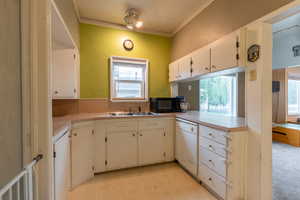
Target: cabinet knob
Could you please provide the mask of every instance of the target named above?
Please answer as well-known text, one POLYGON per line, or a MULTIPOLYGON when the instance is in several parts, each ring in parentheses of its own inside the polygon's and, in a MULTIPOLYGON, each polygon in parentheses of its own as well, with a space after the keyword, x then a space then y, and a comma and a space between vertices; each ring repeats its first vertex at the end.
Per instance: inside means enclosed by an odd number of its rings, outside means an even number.
POLYGON ((132 136, 136 136, 136 134, 132 134, 132 136))
POLYGON ((212 181, 212 178, 207 179, 210 181, 212 181))
POLYGON ((58 91, 54 91, 54 94, 58 94, 59 92, 58 91))
POLYGON ((140 136, 143 136, 141 133, 140 136))
POLYGON ((212 65, 212 68, 214 69, 218 68, 214 65, 212 65))
POLYGON ((77 133, 72 134, 75 136, 77 136, 77 133))
POLYGON ((206 69, 208 72, 209 68, 210 67, 205 67, 205 71, 206 69))

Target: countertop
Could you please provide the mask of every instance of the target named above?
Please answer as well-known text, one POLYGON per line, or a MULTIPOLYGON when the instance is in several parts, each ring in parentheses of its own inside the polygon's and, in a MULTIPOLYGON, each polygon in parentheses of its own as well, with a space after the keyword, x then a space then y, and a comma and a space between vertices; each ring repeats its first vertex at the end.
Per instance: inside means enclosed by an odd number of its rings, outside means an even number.
POLYGON ((204 112, 194 111, 188 111, 190 112, 176 114, 177 118, 193 122, 202 125, 221 130, 226 131, 232 131, 230 132, 237 131, 243 131, 247 130, 246 119, 241 117, 227 116, 217 114, 213 114, 204 112))
POLYGON ((147 116, 141 115, 143 116, 112 116, 107 113, 84 113, 69 115, 61 117, 57 117, 53 118, 53 135, 55 139, 71 128, 72 123, 74 123, 92 120, 110 119, 143 118, 171 117, 177 118, 193 122, 202 125, 221 130, 226 131, 242 131, 247 130, 246 122, 244 118, 236 117, 225 116, 216 114, 205 113, 197 111, 191 111, 184 113, 167 113, 147 116))

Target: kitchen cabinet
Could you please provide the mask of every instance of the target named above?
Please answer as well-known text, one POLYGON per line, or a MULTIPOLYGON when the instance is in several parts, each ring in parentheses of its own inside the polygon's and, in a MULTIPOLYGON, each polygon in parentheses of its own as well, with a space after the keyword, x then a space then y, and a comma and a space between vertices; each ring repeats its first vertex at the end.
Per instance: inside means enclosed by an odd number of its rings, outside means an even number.
POLYGON ((192 174, 192 175, 197 176, 198 158, 197 159, 198 147, 198 130, 197 125, 192 123, 186 122, 179 120, 177 120, 176 125, 176 158, 180 164, 192 174))
POLYGON ((106 135, 105 126, 106 120, 97 120, 99 121, 95 121, 95 136, 94 134, 95 142, 95 173, 98 173, 106 171, 106 144, 105 139, 106 141, 106 135))
POLYGON ((72 131, 71 142, 71 157, 72 169, 71 167, 72 175, 72 187, 76 187, 78 185, 83 183, 88 180, 94 176, 94 166, 95 150, 94 125, 94 121, 90 122, 84 122, 73 125, 72 131))
POLYGON ((165 130, 163 129, 150 129, 146 130, 143 130, 139 131, 139 140, 138 138, 139 145, 139 165, 143 165, 150 164, 159 163, 165 161, 165 155, 166 157, 165 148, 165 130))
POLYGON ((52 70, 53 84, 53 89, 52 93, 53 95, 53 99, 58 99, 65 98, 69 99, 78 98, 79 94, 78 95, 79 76, 78 78, 79 66, 79 55, 77 50, 75 49, 56 49, 53 53, 53 66, 52 70))
POLYGON ((198 179, 201 181, 217 194, 224 200, 239 199, 244 199, 244 193, 243 191, 245 178, 244 180, 245 169, 244 165, 245 161, 245 157, 247 132, 243 131, 238 131, 233 133, 214 129, 206 126, 199 125, 199 158, 198 179))
POLYGON ((178 62, 174 62, 170 64, 169 67, 169 81, 172 82, 176 80, 177 79, 178 67, 178 62))
POLYGON ((108 133, 106 137, 107 137, 107 170, 113 170, 125 168, 133 167, 138 165, 138 137, 136 132, 132 131, 119 131, 117 132, 112 132, 108 133))
POLYGON ((210 47, 208 46, 203 48, 202 48, 192 53, 191 57, 192 61, 192 76, 196 76, 208 73, 210 72, 210 47))
POLYGON ((66 131, 54 144, 54 188, 55 200, 67 200, 68 198, 68 192, 70 188, 70 165, 71 167, 70 160, 70 148, 69 135, 70 135, 69 131, 66 131))
POLYGON ((187 79, 187 78, 191 77, 192 62, 191 57, 189 54, 188 56, 186 56, 180 59, 178 65, 179 65, 178 69, 179 67, 178 74, 179 80, 183 79, 187 79))
POLYGON ((244 66, 244 54, 243 50, 244 46, 244 32, 243 30, 239 30, 230 34, 211 44, 211 70, 212 72, 240 66, 244 66))

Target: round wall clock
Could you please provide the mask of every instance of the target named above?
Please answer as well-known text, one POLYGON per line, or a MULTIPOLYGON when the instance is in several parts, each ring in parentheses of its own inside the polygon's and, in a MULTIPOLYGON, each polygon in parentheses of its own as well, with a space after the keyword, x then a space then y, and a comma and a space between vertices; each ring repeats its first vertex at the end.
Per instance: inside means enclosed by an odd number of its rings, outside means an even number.
POLYGON ((128 39, 126 39, 125 41, 124 39, 123 45, 124 49, 128 51, 130 51, 134 48, 134 44, 132 40, 128 39))
POLYGON ((248 61, 250 62, 254 62, 258 60, 260 56, 260 46, 256 44, 251 46, 250 46, 248 50, 248 61))

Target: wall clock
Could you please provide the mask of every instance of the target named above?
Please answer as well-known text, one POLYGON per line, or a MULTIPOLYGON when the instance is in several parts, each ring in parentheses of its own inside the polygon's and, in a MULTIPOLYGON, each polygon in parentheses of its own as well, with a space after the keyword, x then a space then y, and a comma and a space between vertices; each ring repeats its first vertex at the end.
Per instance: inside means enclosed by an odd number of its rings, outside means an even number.
POLYGON ((128 51, 130 51, 134 48, 134 44, 132 40, 128 39, 126 39, 125 41, 124 39, 123 45, 124 49, 128 51))

